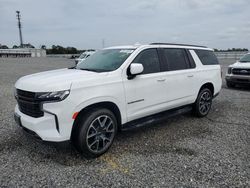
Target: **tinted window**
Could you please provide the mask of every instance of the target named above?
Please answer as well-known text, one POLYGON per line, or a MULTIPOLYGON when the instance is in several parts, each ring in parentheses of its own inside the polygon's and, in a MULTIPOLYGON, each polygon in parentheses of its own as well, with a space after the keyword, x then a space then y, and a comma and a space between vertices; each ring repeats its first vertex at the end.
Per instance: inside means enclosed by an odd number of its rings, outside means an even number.
POLYGON ((218 60, 213 51, 203 50, 195 50, 196 53, 201 61, 203 65, 212 65, 219 64, 218 60))
POLYGON ((133 63, 139 63, 143 65, 144 69, 143 74, 146 74, 160 72, 160 65, 157 50, 155 49, 148 49, 143 51, 134 59, 133 63))
POLYGON ((186 52, 182 49, 164 49, 163 52, 168 64, 168 70, 173 71, 173 70, 177 70, 188 69, 189 67, 188 63, 187 62, 187 56, 186 52))

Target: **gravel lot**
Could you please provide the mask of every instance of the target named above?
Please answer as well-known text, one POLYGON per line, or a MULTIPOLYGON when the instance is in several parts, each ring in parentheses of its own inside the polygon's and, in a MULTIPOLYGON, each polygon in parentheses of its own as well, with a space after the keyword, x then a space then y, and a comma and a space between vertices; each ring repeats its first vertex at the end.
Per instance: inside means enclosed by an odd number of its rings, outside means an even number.
MULTIPOLYGON (((110 151, 96 160, 87 160, 82 157, 68 144, 61 144, 45 143, 35 140, 23 133, 21 129, 17 127, 13 119, 13 111, 16 103, 13 96, 13 85, 18 78, 27 74, 73 65, 73 60, 54 58, 0 59, 0 177, 0 187, 84 187, 250 187, 250 181, 250 138, 250 89, 245 88, 227 89, 224 82, 222 92, 214 101, 212 109, 208 117, 202 119, 198 119, 189 114, 172 118, 163 123, 125 132, 119 133, 110 151)), ((223 61, 221 63, 225 73, 226 68, 232 61, 223 61)))

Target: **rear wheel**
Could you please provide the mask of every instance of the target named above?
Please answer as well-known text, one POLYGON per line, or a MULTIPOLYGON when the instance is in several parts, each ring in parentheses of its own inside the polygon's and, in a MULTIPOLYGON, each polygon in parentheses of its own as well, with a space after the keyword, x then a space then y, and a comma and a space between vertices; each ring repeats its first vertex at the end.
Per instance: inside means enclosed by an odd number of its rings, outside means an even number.
POLYGON ((79 152, 83 154, 86 158, 94 158, 99 156, 103 154, 109 149, 113 142, 115 136, 117 132, 117 121, 115 116, 110 110, 106 109, 94 109, 82 116, 80 120, 76 126, 79 126, 77 133, 73 139, 74 144, 79 152))
POLYGON ((211 90, 207 88, 203 88, 205 89, 202 89, 199 93, 193 108, 194 114, 199 117, 203 117, 207 115, 209 112, 211 108, 212 102, 212 98, 213 96, 211 90))

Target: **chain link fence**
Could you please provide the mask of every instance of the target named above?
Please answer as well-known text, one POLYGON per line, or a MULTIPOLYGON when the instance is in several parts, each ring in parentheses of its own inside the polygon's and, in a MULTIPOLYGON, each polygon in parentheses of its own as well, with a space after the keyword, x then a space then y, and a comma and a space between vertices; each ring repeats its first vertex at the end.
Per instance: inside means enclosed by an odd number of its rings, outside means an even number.
POLYGON ((232 51, 230 52, 215 52, 216 55, 218 59, 225 59, 236 60, 234 61, 238 60, 243 56, 249 52, 247 51, 232 51))

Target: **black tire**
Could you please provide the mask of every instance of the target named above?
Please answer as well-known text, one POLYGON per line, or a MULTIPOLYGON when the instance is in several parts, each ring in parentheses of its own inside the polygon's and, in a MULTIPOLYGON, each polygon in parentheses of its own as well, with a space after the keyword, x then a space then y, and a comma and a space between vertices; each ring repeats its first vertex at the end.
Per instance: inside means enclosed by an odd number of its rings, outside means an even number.
POLYGON ((235 84, 229 81, 226 81, 226 84, 228 88, 234 88, 235 86, 235 84))
POLYGON ((99 108, 101 109, 96 108, 79 117, 79 120, 76 125, 78 128, 72 139, 73 143, 76 148, 81 154, 87 158, 94 158, 98 157, 103 154, 109 149, 113 142, 116 134, 117 132, 117 121, 115 116, 110 110, 103 108, 99 108))
POLYGON ((194 104, 193 109, 194 115, 196 115, 198 117, 205 117, 209 112, 211 108, 213 95, 210 89, 206 88, 203 88, 199 93, 195 103, 194 104))

